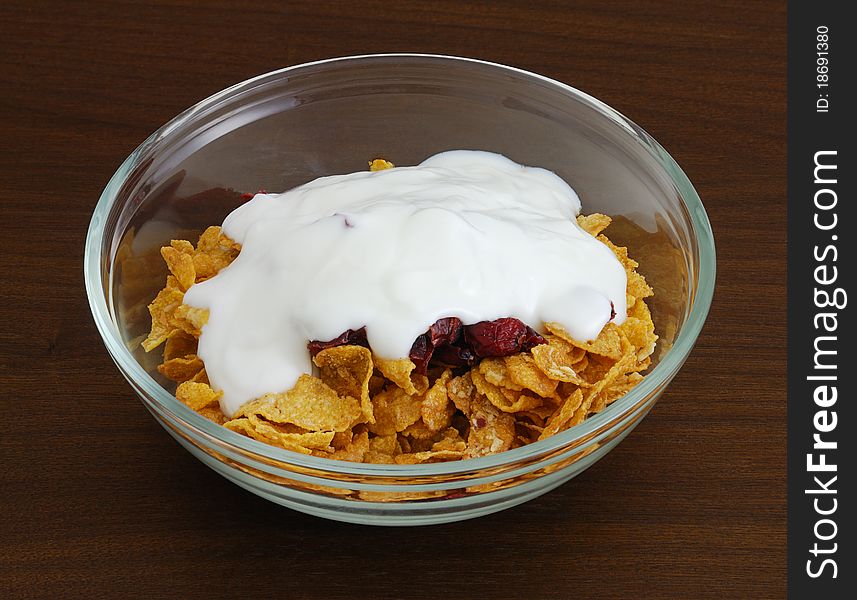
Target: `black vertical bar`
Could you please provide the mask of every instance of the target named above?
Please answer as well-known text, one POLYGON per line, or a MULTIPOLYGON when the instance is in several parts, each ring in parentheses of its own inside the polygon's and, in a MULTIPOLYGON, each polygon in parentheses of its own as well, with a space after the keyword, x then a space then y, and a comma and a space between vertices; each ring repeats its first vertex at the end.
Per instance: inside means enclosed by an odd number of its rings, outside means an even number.
POLYGON ((857 108, 855 57, 857 26, 845 15, 852 3, 793 1, 789 3, 788 44, 788 208, 789 212, 788 241, 789 396, 788 401, 788 569, 790 598, 800 599, 857 598, 857 536, 854 531, 855 456, 857 452, 857 429, 854 422, 857 334, 850 302, 857 302, 854 286, 855 205, 854 112, 857 108))

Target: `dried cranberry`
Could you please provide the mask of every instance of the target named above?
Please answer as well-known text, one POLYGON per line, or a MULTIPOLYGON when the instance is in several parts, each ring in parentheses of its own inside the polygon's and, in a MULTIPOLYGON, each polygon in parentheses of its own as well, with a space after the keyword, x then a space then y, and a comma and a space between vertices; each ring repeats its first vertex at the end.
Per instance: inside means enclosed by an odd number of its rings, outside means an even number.
POLYGON ((324 349, 344 345, 356 345, 365 347, 369 347, 367 339, 365 327, 355 330, 348 330, 332 340, 328 341, 310 341, 307 346, 310 353, 313 357, 324 349))
POLYGON ((452 367, 470 366, 476 361, 476 357, 471 349, 467 347, 461 346, 457 345, 446 345, 436 348, 433 355, 433 360, 441 364, 452 367))
POLYGON ((617 313, 616 313, 614 305, 612 301, 610 301, 611 311, 610 321, 612 321, 615 317, 617 313))
MULTIPOLYGON (((415 365, 415 372, 424 374, 437 349, 445 348, 459 340, 462 332, 462 324, 459 318, 453 317, 439 319, 433 324, 426 333, 418 337, 413 344, 409 354, 410 359, 415 365)), ((466 363, 453 363, 455 367, 466 363)))
POLYGON ((460 338, 462 331, 462 325, 461 320, 455 317, 441 318, 431 326, 428 332, 430 336, 432 344, 436 347, 442 344, 451 344, 455 342, 460 338))
POLYGON ((537 345, 546 344, 547 340, 532 328, 527 326, 525 335, 521 341, 521 345, 518 351, 523 352, 527 352, 537 345))
POLYGON ((526 351, 537 345, 545 343, 545 339, 532 329, 516 318, 502 318, 492 321, 485 321, 464 327, 464 338, 466 343, 473 351, 477 358, 508 356, 517 352, 526 351))
POLYGON ((414 364, 416 373, 424 374, 427 370, 428 364, 432 357, 434 348, 430 340, 429 334, 427 333, 419 336, 415 341, 410 350, 409 357, 414 364))

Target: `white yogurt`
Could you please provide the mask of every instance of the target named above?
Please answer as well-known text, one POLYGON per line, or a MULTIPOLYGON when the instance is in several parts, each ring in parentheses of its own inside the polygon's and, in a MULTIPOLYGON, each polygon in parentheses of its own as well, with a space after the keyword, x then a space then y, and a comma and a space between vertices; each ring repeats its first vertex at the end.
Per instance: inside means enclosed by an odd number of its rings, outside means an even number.
POLYGON ((581 202, 569 185, 551 171, 519 165, 503 156, 487 152, 458 150, 437 154, 417 166, 323 177, 281 194, 259 194, 230 214, 223 223, 223 232, 243 246, 236 260, 212 279, 190 287, 184 303, 211 310, 198 345, 212 387, 223 391, 221 406, 231 416, 243 403, 267 393, 285 391, 312 368, 307 341, 333 339, 348 329, 365 328, 372 351, 385 358, 406 358, 415 339, 442 317, 459 317, 464 325, 511 316, 539 330, 544 322, 558 321, 577 339, 592 340, 611 318, 611 301, 619 324, 626 316, 626 274, 613 252, 576 225, 581 202))

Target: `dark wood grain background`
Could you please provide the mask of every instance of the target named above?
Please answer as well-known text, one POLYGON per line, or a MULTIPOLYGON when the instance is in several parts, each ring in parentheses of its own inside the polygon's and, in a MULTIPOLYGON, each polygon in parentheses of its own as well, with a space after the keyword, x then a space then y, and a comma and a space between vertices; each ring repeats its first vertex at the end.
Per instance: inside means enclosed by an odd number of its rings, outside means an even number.
POLYGON ((785 596, 785 190, 785 6, 780 2, 678 0, 669 2, 426 1, 412 2, 196 2, 189 0, 101 2, 0 2, 0 264, 3 294, 0 303, 0 457, 0 597, 160 597, 421 598, 776 598, 785 596), (709 321, 685 367, 642 425, 599 464, 557 491, 506 512, 459 524, 409 529, 370 528, 323 521, 270 504, 222 480, 179 447, 150 417, 109 360, 89 314, 82 279, 82 250, 90 214, 104 185, 120 162, 150 133, 181 110, 230 84, 279 67, 326 57, 387 51, 418 51, 478 57, 529 69, 566 82, 597 96, 641 124, 673 154, 695 184, 711 216, 718 249, 718 285, 709 321))

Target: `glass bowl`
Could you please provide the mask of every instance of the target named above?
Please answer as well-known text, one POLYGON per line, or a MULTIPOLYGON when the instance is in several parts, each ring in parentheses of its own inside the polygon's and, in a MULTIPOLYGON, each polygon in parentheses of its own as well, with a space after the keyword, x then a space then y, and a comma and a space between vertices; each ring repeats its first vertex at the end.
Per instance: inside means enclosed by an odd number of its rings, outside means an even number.
POLYGON ((416 525, 468 519, 519 504, 561 485, 602 458, 642 420, 686 359, 707 316, 715 282, 715 250, 709 222, 696 191, 676 163, 645 131, 607 105, 567 85, 516 68, 470 59, 433 55, 387 54, 340 58, 299 65, 256 77, 211 96, 164 125, 137 148, 113 175, 94 210, 86 242, 84 264, 87 293, 97 327, 114 362, 150 412, 179 443, 219 474, 260 496, 300 511, 336 520, 382 525, 416 525), (660 341, 647 377, 625 396, 581 424, 541 442, 491 456, 455 462, 414 465, 361 464, 307 456, 257 442, 211 422, 178 402, 156 369, 161 352, 144 353, 138 344, 151 325, 146 307, 163 284, 166 271, 157 250, 172 238, 194 239, 208 225, 219 224, 247 192, 282 191, 321 176, 364 170, 369 159, 382 156, 400 165, 415 164, 436 153, 451 149, 479 149, 502 153, 517 162, 553 170, 572 185, 581 198, 585 213, 602 212, 615 218, 608 232, 615 243, 627 246, 656 293, 649 303, 660 341))

